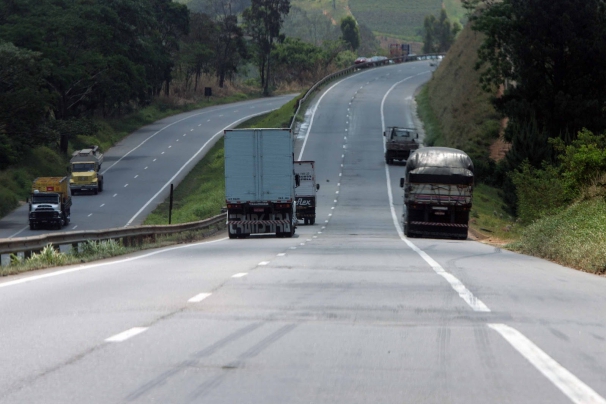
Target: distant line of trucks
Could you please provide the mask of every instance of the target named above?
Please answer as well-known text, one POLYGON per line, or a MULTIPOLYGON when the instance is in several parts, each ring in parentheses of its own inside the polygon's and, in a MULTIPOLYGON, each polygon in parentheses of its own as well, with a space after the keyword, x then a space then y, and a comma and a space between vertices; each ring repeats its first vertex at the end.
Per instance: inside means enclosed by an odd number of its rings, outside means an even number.
MULTIPOLYGON (((294 137, 289 129, 225 129, 225 186, 228 233, 230 238, 244 238, 254 234, 274 234, 279 237, 293 237, 299 220, 308 225, 314 225, 316 220, 317 192, 320 187, 316 182, 314 161, 294 161, 294 137)), ((404 234, 409 237, 425 236, 467 239, 469 217, 471 208, 474 182, 473 164, 470 158, 460 150, 441 147, 420 147, 417 130, 409 128, 389 127, 383 134, 386 139, 385 162, 390 165, 396 160, 406 163, 405 177, 399 180, 404 192, 404 205, 402 220, 404 234)), ((50 226, 59 229, 71 221, 72 193, 87 191, 96 194, 103 191, 104 176, 100 173, 103 157, 97 146, 73 152, 70 162, 71 177, 41 177, 34 180, 29 201, 29 227, 33 230, 43 226, 50 226)))
POLYGON ((71 217, 72 195, 78 192, 90 192, 97 194, 103 190, 103 176, 100 171, 103 160, 103 155, 99 150, 98 145, 93 147, 76 151, 72 155, 69 170, 72 176, 60 177, 38 177, 33 181, 31 194, 28 199, 29 203, 29 226, 32 231, 44 226, 59 229, 69 224, 71 217))

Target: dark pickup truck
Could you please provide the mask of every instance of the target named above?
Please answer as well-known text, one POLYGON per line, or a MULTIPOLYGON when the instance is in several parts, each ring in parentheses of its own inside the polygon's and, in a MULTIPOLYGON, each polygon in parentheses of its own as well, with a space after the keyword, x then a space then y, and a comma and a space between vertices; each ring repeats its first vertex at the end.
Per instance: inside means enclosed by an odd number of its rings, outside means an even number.
POLYGON ((418 132, 414 129, 410 128, 388 127, 386 131, 382 134, 386 137, 386 145, 385 160, 387 164, 392 164, 396 160, 405 162, 409 157, 411 152, 418 149, 420 145, 418 139, 418 132))

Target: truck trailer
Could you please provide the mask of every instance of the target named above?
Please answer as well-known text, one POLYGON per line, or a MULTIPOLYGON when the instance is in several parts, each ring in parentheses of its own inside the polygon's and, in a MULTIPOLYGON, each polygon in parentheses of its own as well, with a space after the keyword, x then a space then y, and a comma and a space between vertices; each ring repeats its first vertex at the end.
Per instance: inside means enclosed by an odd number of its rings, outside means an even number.
POLYGON ((224 131, 225 185, 228 233, 230 238, 244 238, 254 234, 274 233, 279 237, 293 237, 296 228, 295 188, 298 184, 294 171, 294 139, 289 129, 234 129, 224 131))
POLYGON ((314 161, 295 161, 294 164, 295 178, 299 180, 299 185, 295 188, 296 208, 296 216, 298 220, 303 220, 305 225, 306 224, 314 225, 316 217, 316 194, 320 187, 320 185, 316 183, 314 161))
POLYGON ((400 178, 400 186, 404 188, 404 199, 403 224, 404 234, 408 237, 424 236, 429 237, 445 237, 459 239, 467 239, 469 216, 472 205, 472 200, 474 180, 474 171, 473 162, 466 153, 457 149, 442 147, 426 147, 417 150, 408 159, 404 178, 400 178))
POLYGON ((70 222, 70 213, 72 202, 70 189, 68 181, 68 177, 39 177, 34 180, 32 187, 32 193, 28 199, 29 203, 29 225, 31 230, 37 229, 41 226, 48 225, 54 228, 59 229, 70 222))
POLYGON ((70 161, 70 166, 71 173, 70 186, 72 193, 82 191, 96 194, 103 191, 104 179, 100 171, 104 156, 99 150, 98 146, 92 146, 90 148, 79 150, 74 152, 70 161))

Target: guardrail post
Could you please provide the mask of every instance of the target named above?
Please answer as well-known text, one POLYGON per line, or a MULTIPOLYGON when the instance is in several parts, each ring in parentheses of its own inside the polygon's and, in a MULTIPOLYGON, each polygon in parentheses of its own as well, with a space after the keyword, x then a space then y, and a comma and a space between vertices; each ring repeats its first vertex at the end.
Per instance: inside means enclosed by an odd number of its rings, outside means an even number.
POLYGON ((5 266, 9 266, 10 264, 10 254, 1 254, 0 257, 0 266, 4 267, 5 266))

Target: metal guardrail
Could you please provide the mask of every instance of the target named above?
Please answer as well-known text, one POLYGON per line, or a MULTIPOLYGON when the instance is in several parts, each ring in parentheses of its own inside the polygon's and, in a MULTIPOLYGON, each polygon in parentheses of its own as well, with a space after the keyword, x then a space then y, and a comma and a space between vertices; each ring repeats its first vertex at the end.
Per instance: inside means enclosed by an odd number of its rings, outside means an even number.
POLYGON ((293 130, 301 107, 307 99, 313 93, 324 84, 336 78, 351 74, 361 69, 373 67, 377 67, 392 64, 389 62, 400 63, 430 59, 438 59, 439 56, 444 56, 444 54, 440 53, 438 54, 427 54, 411 56, 412 57, 406 56, 382 60, 384 61, 374 61, 354 65, 326 76, 314 84, 306 92, 297 102, 297 106, 289 126, 291 130, 293 130))
POLYGON ((181 224, 169 225, 147 225, 99 230, 65 232, 44 234, 39 236, 35 236, 7 239, 0 239, 0 255, 8 254, 25 253, 42 250, 46 246, 50 244, 56 247, 63 245, 76 245, 87 241, 122 240, 125 245, 137 245, 147 238, 152 239, 159 235, 167 235, 190 231, 207 229, 213 226, 226 223, 226 212, 222 214, 200 221, 181 224))

